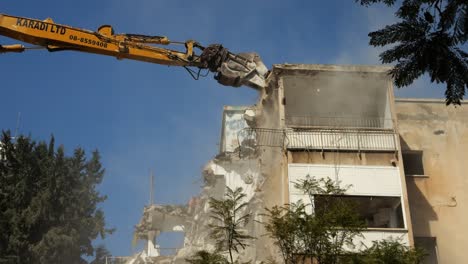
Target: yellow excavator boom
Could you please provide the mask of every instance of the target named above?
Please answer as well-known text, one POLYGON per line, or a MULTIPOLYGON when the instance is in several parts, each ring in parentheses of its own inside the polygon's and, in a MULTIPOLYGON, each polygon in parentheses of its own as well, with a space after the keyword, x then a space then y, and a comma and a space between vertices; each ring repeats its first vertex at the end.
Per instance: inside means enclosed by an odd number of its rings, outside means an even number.
POLYGON ((148 37, 148 42, 146 42, 144 37, 136 38, 125 34, 115 35, 111 26, 102 26, 95 32, 54 23, 50 18, 43 21, 27 18, 5 15, 0 15, 0 34, 15 39, 25 42, 45 47, 51 51, 62 50, 74 50, 112 56, 122 59, 124 58, 156 63, 159 64, 181 66, 202 66, 198 57, 193 56, 193 47, 195 43, 189 40, 185 44, 187 48, 186 52, 181 52, 148 45, 145 43, 168 45, 172 43, 165 37, 148 37))
MULTIPOLYGON (((216 44, 205 47, 192 40, 181 42, 172 42, 167 37, 159 36, 150 36, 135 34, 114 34, 113 28, 108 25, 101 26, 97 31, 92 31, 59 24, 50 19, 40 20, 15 16, 0 14, 0 35, 46 48, 50 51, 72 50, 116 57, 120 59, 128 59, 172 66, 195 67, 209 70, 216 73, 215 78, 222 84, 236 87, 244 85, 258 89, 265 87, 265 77, 268 71, 256 53, 233 54, 221 45, 216 44), (159 47, 170 45, 183 45, 185 50, 181 51, 159 47), (200 54, 195 54, 195 49, 201 50, 200 54)), ((0 53, 25 51, 27 48, 20 44, 0 45, 0 53)))

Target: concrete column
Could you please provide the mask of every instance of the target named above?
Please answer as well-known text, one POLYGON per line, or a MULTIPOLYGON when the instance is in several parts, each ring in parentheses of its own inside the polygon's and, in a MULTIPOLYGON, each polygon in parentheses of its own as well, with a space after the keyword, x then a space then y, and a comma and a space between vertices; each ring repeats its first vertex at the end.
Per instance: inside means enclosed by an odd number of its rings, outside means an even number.
POLYGON ((155 239, 158 234, 159 236, 159 232, 155 231, 149 231, 148 234, 147 251, 147 255, 150 257, 155 257, 160 256, 160 254, 159 245, 156 244, 155 239))

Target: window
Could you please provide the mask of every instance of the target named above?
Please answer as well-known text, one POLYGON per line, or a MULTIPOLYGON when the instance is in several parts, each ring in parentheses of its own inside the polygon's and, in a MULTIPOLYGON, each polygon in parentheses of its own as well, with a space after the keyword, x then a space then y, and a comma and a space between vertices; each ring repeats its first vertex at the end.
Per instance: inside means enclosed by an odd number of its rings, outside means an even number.
MULTIPOLYGON (((368 228, 404 228, 402 208, 400 197, 391 197, 369 196, 331 196, 337 200, 340 199, 349 202, 355 206, 361 219, 363 220, 368 228)), ((330 198, 329 196, 325 200, 325 196, 314 196, 314 203, 316 212, 324 211, 324 202, 330 198)))
POLYGON ((406 151, 402 153, 404 167, 405 175, 412 176, 417 175, 421 176, 425 175, 424 171, 423 162, 423 151, 406 151))

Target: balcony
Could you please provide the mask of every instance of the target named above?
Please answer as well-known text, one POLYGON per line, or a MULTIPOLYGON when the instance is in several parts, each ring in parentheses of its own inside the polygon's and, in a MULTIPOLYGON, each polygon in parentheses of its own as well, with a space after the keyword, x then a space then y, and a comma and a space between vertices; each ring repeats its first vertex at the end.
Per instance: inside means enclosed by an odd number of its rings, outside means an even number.
POLYGON ((396 134, 392 131, 381 131, 377 130, 373 131, 365 130, 345 130, 319 129, 313 130, 310 129, 306 130, 293 130, 286 133, 288 149, 300 149, 323 150, 333 150, 364 151, 397 151, 396 134))
POLYGON ((237 135, 238 146, 247 146, 254 148, 259 146, 280 147, 286 149, 328 150, 363 151, 379 151, 392 152, 397 151, 396 133, 391 130, 348 130, 326 129, 308 129, 304 130, 290 129, 273 129, 251 128, 246 128, 239 131, 237 135))
POLYGON ((286 116, 285 123, 287 127, 298 128, 310 128, 333 129, 393 129, 393 120, 389 118, 377 117, 348 117, 339 115, 335 116, 312 116, 286 116))

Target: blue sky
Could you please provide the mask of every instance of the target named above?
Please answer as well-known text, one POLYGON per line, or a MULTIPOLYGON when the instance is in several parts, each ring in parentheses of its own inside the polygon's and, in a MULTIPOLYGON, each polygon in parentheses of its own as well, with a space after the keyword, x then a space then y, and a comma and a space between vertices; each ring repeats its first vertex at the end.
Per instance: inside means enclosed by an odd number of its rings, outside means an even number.
MULTIPOLYGON (((223 105, 246 105, 255 104, 257 93, 249 88, 232 88, 219 85, 211 76, 195 81, 183 69, 127 60, 119 61, 111 57, 71 52, 30 51, 22 54, 0 54, 1 84, 0 129, 15 129, 18 113, 21 113, 20 132, 39 140, 48 139, 51 134, 71 152, 78 145, 89 152, 97 148, 101 153, 106 175, 100 190, 110 198, 102 204, 109 226, 117 228, 117 232, 103 241, 114 255, 127 255, 133 252, 131 245, 133 227, 140 219, 143 207, 149 201, 149 169, 155 170, 155 200, 159 203, 185 203, 200 191, 202 167, 218 150, 223 105)), ((18 0, 0 2, 0 13, 42 19, 50 17, 58 23, 94 30, 103 24, 112 24, 116 33, 133 33, 165 36, 178 41, 194 39, 205 45, 219 42, 234 52, 257 51, 267 66, 284 63, 357 64, 378 64, 379 49, 369 47, 367 33, 395 20, 392 11, 381 6, 366 8, 356 5, 353 0, 317 1, 244 1, 180 1, 136 0, 130 1, 108 0, 92 1, 88 0, 74 1, 57 0, 25 1, 18 0)), ((410 87, 395 91, 398 97, 420 97, 443 98, 443 89, 424 78, 410 87)), ((9 44, 18 42, 0 36, 0 44, 9 44)))

